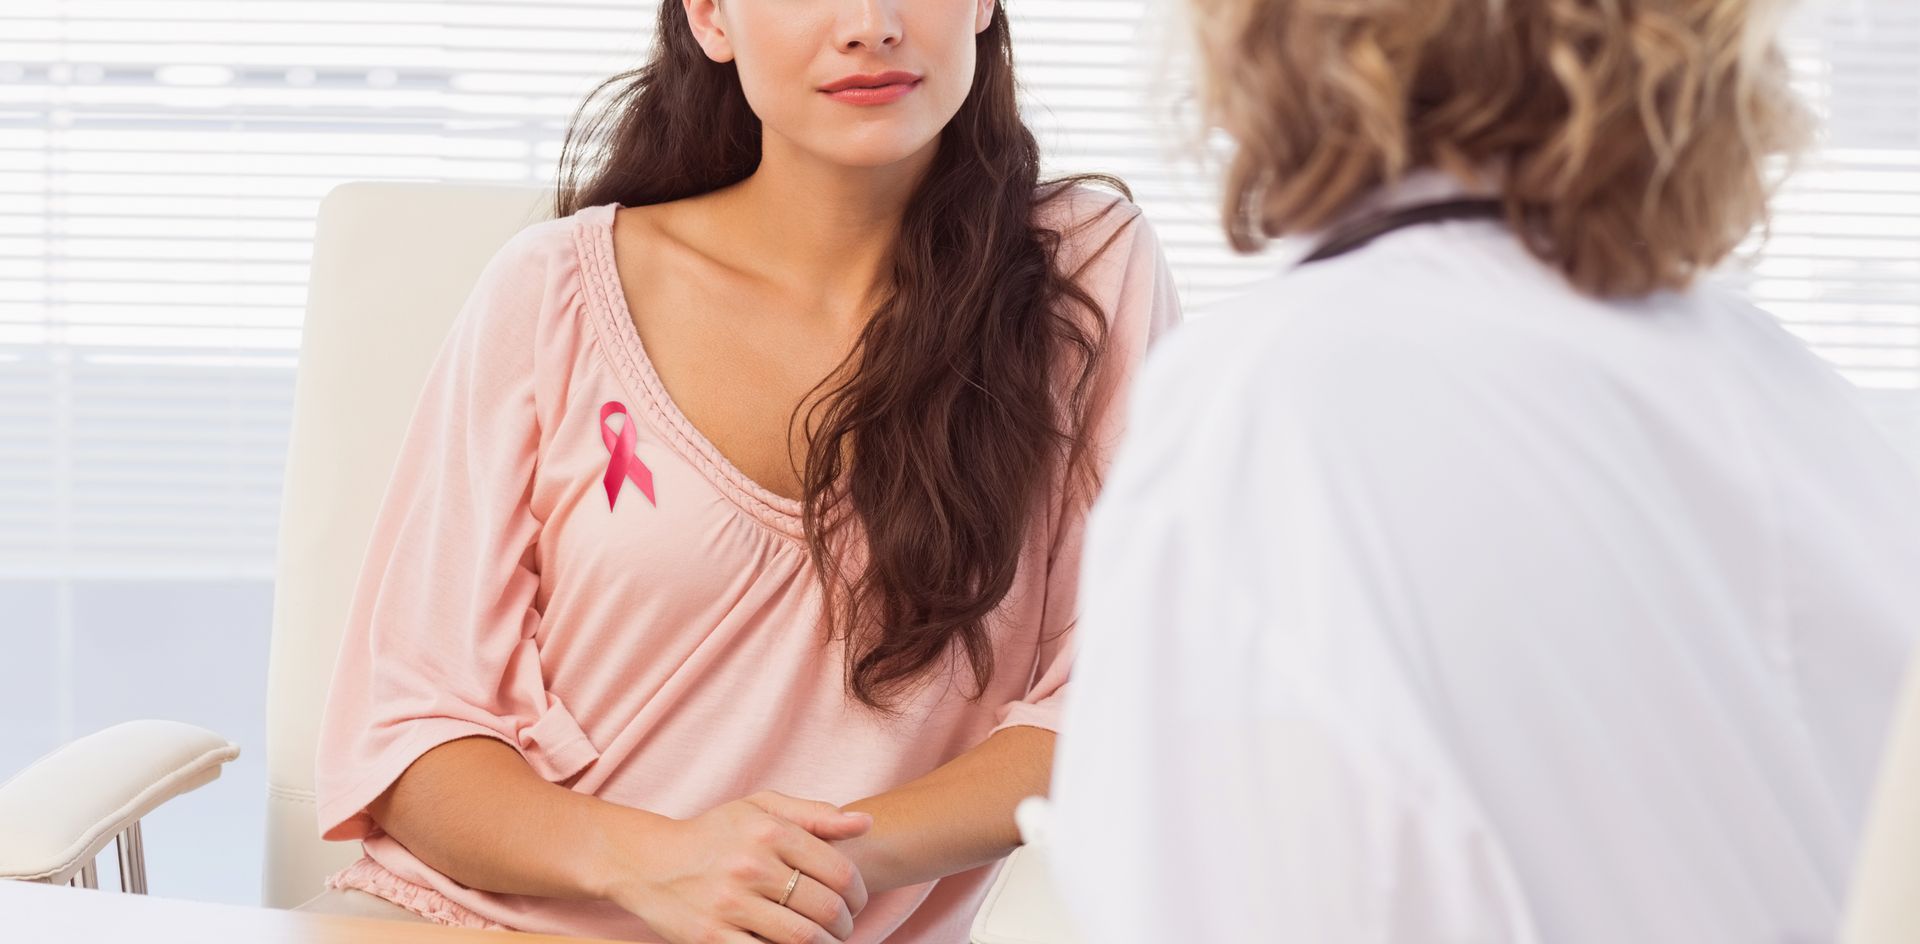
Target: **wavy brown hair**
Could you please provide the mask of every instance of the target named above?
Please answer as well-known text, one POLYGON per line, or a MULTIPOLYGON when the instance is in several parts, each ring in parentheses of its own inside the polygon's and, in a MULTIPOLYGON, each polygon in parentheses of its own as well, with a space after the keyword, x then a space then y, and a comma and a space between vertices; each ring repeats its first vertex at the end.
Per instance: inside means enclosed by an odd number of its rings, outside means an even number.
MULTIPOLYGON (((814 390, 824 393, 806 415, 807 458, 801 473, 806 539, 827 600, 828 639, 845 638, 848 690, 864 705, 894 715, 893 700, 929 679, 956 647, 969 665, 980 697, 993 673, 990 616, 1012 585, 1030 524, 1058 475, 1080 496, 1091 495, 1087 415, 1106 334, 1105 313, 1054 260, 1065 233, 1041 225, 1034 211, 1080 182, 1098 181, 1131 197, 1121 181, 1101 174, 1039 181, 1039 147, 1018 113, 1008 21, 999 7, 976 41, 977 62, 971 92, 941 135, 935 159, 909 202, 892 252, 885 290, 845 362, 814 390)), ((650 62, 596 86, 570 122, 561 156, 557 216, 613 201, 629 206, 658 204, 710 192, 748 178, 761 161, 761 125, 744 96, 734 64, 710 61, 693 38, 682 2, 663 0, 650 62)))
POLYGON ((1773 0, 1190 0, 1200 42, 1205 110, 1237 143, 1228 168, 1224 221, 1235 248, 1252 252, 1266 237, 1322 227, 1371 190, 1415 167, 1434 166, 1468 176, 1492 168, 1510 219, 1535 255, 1559 269, 1577 289, 1602 297, 1682 287, 1731 252, 1766 216, 1769 157, 1794 152, 1804 140, 1807 117, 1788 87, 1787 65, 1774 37, 1786 4, 1773 0))

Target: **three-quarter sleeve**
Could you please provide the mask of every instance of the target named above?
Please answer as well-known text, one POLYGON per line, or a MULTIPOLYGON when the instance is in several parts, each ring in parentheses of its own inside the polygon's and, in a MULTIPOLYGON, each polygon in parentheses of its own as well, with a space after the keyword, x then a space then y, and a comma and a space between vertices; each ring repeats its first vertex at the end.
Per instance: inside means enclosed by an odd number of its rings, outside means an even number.
POLYGON ((492 737, 513 747, 545 779, 560 783, 599 755, 560 700, 546 690, 534 634, 539 622, 534 548, 542 526, 530 504, 541 434, 535 404, 535 368, 543 309, 553 304, 540 235, 551 231, 536 225, 510 239, 486 264, 440 347, 415 404, 360 567, 320 725, 316 764, 318 827, 323 840, 361 839, 377 828, 366 810, 418 757, 439 744, 469 736, 492 737))
MULTIPOLYGON (((1094 469, 1103 474, 1122 434, 1130 385, 1150 346, 1182 320, 1175 282, 1155 232, 1138 209, 1123 203, 1070 237, 1072 249, 1062 254, 1065 266, 1081 271, 1076 282, 1098 302, 1108 322, 1106 344, 1090 394, 1087 421, 1088 442, 1094 469)), ((1049 510, 1044 598, 1035 679, 1023 698, 998 706, 991 734, 1022 724, 1058 732, 1062 702, 1073 663, 1082 536, 1090 495, 1077 491, 1075 478, 1066 473, 1049 510)), ((1084 190, 1073 198, 1079 212, 1112 199, 1084 190)))

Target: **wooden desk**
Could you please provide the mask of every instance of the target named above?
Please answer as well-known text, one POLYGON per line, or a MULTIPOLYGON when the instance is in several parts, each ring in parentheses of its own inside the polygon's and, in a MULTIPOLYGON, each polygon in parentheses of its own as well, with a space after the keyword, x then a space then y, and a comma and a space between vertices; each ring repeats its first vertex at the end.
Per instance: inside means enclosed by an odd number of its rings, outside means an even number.
POLYGON ((590 939, 460 928, 349 916, 208 903, 34 883, 0 880, 0 941, 30 944, 199 944, 230 941, 251 944, 500 944, 504 939, 519 944, 591 944, 590 939))

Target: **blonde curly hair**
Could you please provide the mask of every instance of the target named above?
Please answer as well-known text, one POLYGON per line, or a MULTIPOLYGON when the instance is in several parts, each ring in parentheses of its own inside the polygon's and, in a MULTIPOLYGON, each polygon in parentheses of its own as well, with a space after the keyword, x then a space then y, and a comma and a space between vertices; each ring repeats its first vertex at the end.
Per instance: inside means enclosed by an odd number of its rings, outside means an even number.
POLYGON ((1787 63, 1775 39, 1786 0, 1189 0, 1201 66, 1201 96, 1207 120, 1233 138, 1222 218, 1235 249, 1254 252, 1268 237, 1322 227, 1373 189, 1415 168, 1432 167, 1471 177, 1492 167, 1509 219, 1534 254, 1562 271, 1577 289, 1598 296, 1628 296, 1684 286, 1730 253, 1766 216, 1770 158, 1799 151, 1809 126, 1805 110, 1790 91, 1787 63))

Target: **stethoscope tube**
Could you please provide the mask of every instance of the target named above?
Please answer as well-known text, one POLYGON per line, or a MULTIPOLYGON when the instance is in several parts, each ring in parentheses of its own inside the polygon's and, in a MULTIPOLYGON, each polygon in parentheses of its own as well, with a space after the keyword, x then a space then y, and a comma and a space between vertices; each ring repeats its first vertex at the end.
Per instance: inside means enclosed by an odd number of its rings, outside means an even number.
POLYGON ((1309 254, 1295 265, 1300 266, 1333 258, 1351 252, 1392 231, 1412 226, 1451 220, 1470 219, 1502 219, 1505 215, 1503 204, 1498 200, 1487 198, 1468 198, 1414 205, 1364 220, 1336 230, 1328 236, 1309 254))

